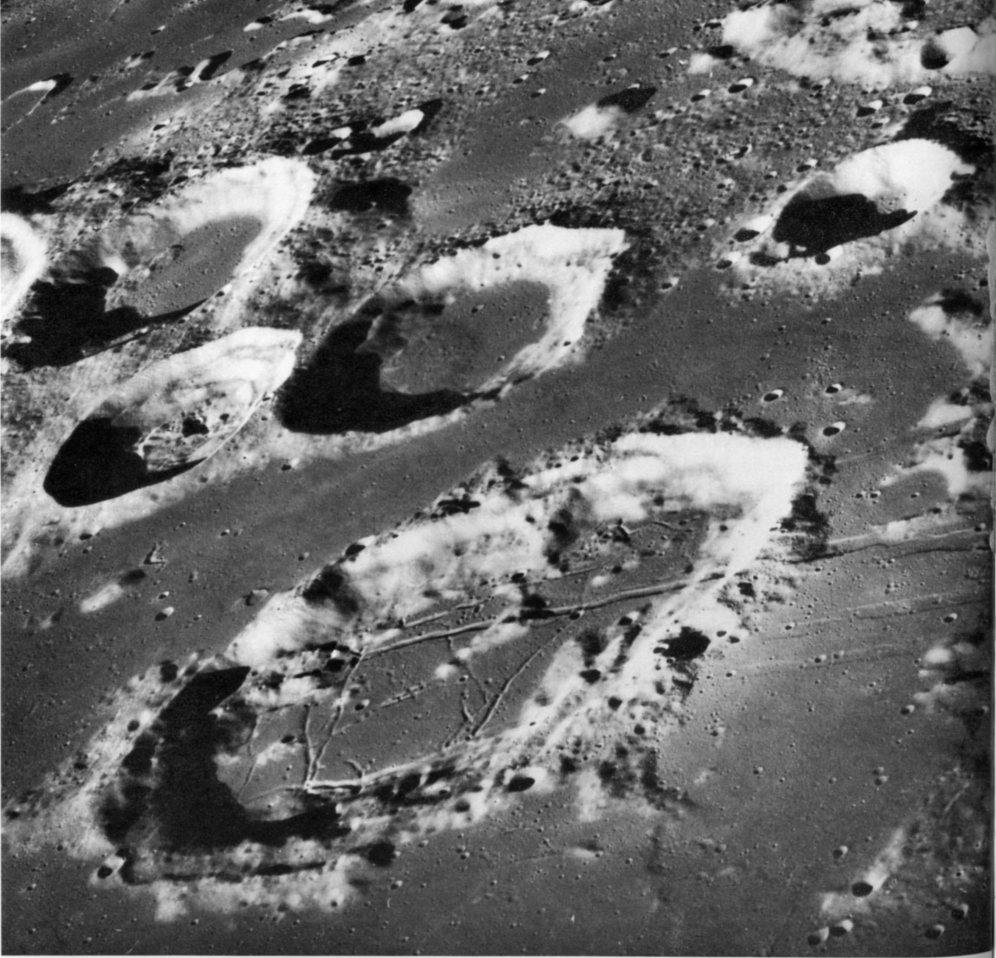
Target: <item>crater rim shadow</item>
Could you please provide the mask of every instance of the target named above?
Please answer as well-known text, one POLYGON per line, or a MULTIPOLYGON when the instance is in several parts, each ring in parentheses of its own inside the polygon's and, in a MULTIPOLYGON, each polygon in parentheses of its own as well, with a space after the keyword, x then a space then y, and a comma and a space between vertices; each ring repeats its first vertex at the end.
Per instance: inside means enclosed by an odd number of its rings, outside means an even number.
POLYGON ((393 177, 381 177, 363 181, 337 181, 327 201, 328 208, 333 211, 350 213, 355 215, 372 213, 385 214, 406 218, 410 217, 409 200, 413 191, 412 187, 403 181, 393 177))
POLYGON ((367 309, 332 329, 306 365, 297 369, 281 388, 275 407, 278 418, 283 426, 293 432, 330 435, 351 432, 385 433, 425 418, 446 414, 492 394, 441 389, 417 394, 409 394, 383 387, 379 381, 383 357, 370 350, 362 350, 375 319, 367 309))
POLYGON ((789 244, 792 257, 810 257, 826 253, 830 249, 856 240, 875 236, 906 223, 916 215, 916 211, 898 210, 884 214, 865 194, 857 193, 816 196, 799 193, 786 204, 774 226, 772 236, 775 241, 789 244))
POLYGON ((62 279, 34 283, 28 314, 17 323, 17 332, 31 337, 30 341, 10 343, 4 353, 26 370, 49 366, 58 367, 69 365, 118 345, 143 328, 168 324, 182 318, 200 307, 204 300, 188 304, 177 310, 150 316, 144 315, 132 306, 123 306, 107 310, 106 297, 117 276, 114 270, 105 267, 88 270, 77 283, 62 279))
MULTIPOLYGON (((103 831, 116 844, 124 844, 123 855, 130 857, 129 841, 137 825, 140 834, 148 835, 147 825, 152 825, 156 850, 211 851, 233 848, 246 839, 270 847, 280 847, 291 837, 330 840, 348 833, 336 811, 326 803, 318 803, 284 819, 257 820, 239 801, 231 789, 218 778, 214 755, 225 739, 225 728, 213 711, 238 691, 251 671, 247 666, 203 670, 191 677, 162 710, 150 728, 136 739, 134 747, 120 763, 125 786, 103 803, 100 811, 103 831)), ((280 875, 315 866, 305 863, 298 867, 279 864, 261 864, 254 874, 280 875)), ((126 862, 121 877, 134 885, 143 881, 126 862)))
POLYGON ((130 448, 141 434, 139 429, 114 427, 108 417, 89 417, 78 424, 56 453, 43 482, 43 490, 59 505, 71 508, 91 505, 119 497, 135 490, 164 482, 189 470, 204 460, 198 459, 167 470, 150 471, 144 460, 130 448))

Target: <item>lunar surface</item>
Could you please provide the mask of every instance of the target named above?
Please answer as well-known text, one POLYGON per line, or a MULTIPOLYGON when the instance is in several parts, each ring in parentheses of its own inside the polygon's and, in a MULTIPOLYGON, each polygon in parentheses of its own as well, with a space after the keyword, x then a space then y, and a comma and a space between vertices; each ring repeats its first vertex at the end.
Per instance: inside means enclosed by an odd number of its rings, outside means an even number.
POLYGON ((3 951, 12 954, 189 954, 966 955, 992 948, 993 371, 995 18, 977 0, 574 0, 92 1, 10 0, 2 14, 2 701, 3 951))

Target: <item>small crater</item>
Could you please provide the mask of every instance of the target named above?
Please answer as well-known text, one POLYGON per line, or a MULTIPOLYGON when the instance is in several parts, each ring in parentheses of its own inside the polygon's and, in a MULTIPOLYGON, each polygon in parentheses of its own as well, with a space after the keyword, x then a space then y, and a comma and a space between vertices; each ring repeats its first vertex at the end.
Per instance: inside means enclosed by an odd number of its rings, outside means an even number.
POLYGON ((826 184, 816 183, 806 191, 795 195, 783 209, 774 227, 772 235, 776 243, 787 243, 795 256, 814 256, 851 241, 874 236, 908 222, 916 214, 902 209, 882 213, 872 200, 860 193, 819 195, 827 189, 826 184))
POLYGON ((830 935, 830 930, 828 927, 824 926, 810 933, 807 937, 807 942, 810 946, 815 947, 825 943, 828 939, 830 935))
POLYGON ((664 640, 661 644, 667 657, 680 661, 690 661, 702 655, 709 648, 710 640, 702 632, 689 627, 682 627, 678 636, 670 639, 664 640))
POLYGON ((922 66, 928 70, 941 70, 951 61, 947 53, 936 39, 931 38, 921 47, 920 61, 922 66))
POLYGON ((462 5, 453 5, 441 19, 442 23, 454 30, 460 30, 467 26, 468 22, 468 17, 462 5))
POLYGON ((598 100, 596 105, 600 109, 615 107, 630 115, 644 108, 657 91, 657 88, 652 86, 633 86, 606 96, 598 100))
POLYGON ((366 849, 365 856, 370 863, 378 867, 388 867, 398 858, 398 850, 392 842, 384 840, 373 844, 366 849))
POLYGON ((754 78, 747 77, 736 81, 728 87, 728 92, 732 94, 739 94, 745 92, 755 85, 756 82, 754 78))
POLYGON ((231 57, 233 50, 226 50, 210 57, 200 71, 197 78, 203 83, 217 76, 220 69, 231 57))
POLYGON ((843 937, 849 934, 854 929, 854 922, 850 919, 843 919, 832 926, 830 930, 830 934, 835 937, 843 937))
POLYGON ((392 177, 365 182, 340 184, 335 190, 328 203, 330 210, 359 214, 373 212, 402 216, 407 216, 409 211, 408 201, 412 191, 411 186, 392 177))

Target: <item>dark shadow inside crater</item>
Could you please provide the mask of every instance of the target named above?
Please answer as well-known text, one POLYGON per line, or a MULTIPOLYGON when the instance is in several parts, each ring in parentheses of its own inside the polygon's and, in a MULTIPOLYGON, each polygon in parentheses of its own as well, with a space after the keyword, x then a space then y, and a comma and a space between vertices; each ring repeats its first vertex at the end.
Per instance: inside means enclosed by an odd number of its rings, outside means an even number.
POLYGON ((56 454, 43 483, 44 490, 60 505, 68 507, 86 506, 124 495, 137 489, 167 480, 188 470, 197 463, 188 463, 166 471, 149 472, 144 460, 130 448, 140 437, 140 430, 115 427, 107 418, 89 418, 80 423, 56 454))
MULTIPOLYGON (((149 795, 149 806, 161 843, 174 848, 227 846, 237 842, 245 830, 246 813, 229 789, 218 780, 214 758, 218 737, 218 722, 211 712, 240 687, 249 673, 249 668, 241 667, 196 674, 161 712, 155 725, 151 750, 156 757, 157 785, 149 795)), ((128 756, 123 764, 128 768, 128 756)))
POLYGON ((921 48, 920 62, 924 69, 933 71, 943 69, 950 61, 950 57, 941 44, 936 38, 930 38, 925 42, 921 48))
MULTIPOLYGON (((132 749, 122 761, 120 787, 100 808, 103 832, 129 856, 129 845, 144 846, 140 851, 208 851, 233 847, 246 840, 277 848, 293 837, 321 840, 331 840, 347 833, 331 803, 319 802, 283 820, 255 821, 228 787, 217 778, 216 754, 226 744, 226 725, 214 710, 239 689, 251 670, 245 666, 196 673, 174 697, 147 731, 138 736, 132 749)), ((299 869, 278 863, 261 863, 256 874, 279 874, 299 869)), ((121 876, 127 881, 143 881, 126 865, 121 876)))
POLYGON ((259 235, 262 223, 252 215, 217 218, 193 229, 156 251, 147 277, 118 296, 128 298, 124 304, 109 309, 107 299, 118 280, 118 273, 107 267, 64 269, 51 280, 35 284, 25 318, 17 325, 18 332, 32 337, 30 341, 11 344, 6 354, 26 368, 66 365, 120 343, 139 330, 172 322, 191 313, 226 284, 234 274, 248 245, 259 235))
POLYGON ((48 366, 65 366, 115 345, 125 338, 143 328, 175 321, 196 309, 201 303, 191 303, 182 308, 152 316, 145 315, 130 305, 107 310, 106 297, 117 276, 111 268, 92 269, 73 283, 63 280, 36 283, 28 313, 17 327, 18 333, 30 336, 30 341, 14 342, 5 350, 7 355, 26 369, 48 366))
POLYGON ((814 256, 848 242, 873 236, 897 227, 913 218, 917 213, 904 210, 882 213, 872 200, 861 194, 818 196, 801 194, 794 197, 784 208, 776 223, 772 234, 775 241, 789 243, 792 256, 814 256))
POLYGON ((635 113, 642 109, 657 92, 657 88, 653 86, 634 86, 600 98, 597 102, 597 107, 603 109, 614 107, 620 109, 626 113, 631 114, 635 113))
POLYGON ((285 427, 297 432, 331 434, 351 431, 386 432, 423 418, 447 413, 467 403, 474 397, 447 388, 413 395, 384 388, 380 380, 382 358, 377 353, 360 351, 369 335, 374 320, 360 317, 333 329, 308 365, 297 370, 283 387, 277 405, 278 414, 285 427))
POLYGON ((948 315, 966 315, 977 319, 982 318, 986 311, 986 305, 966 290, 954 288, 945 288, 941 293, 937 301, 938 303, 948 315))
POLYGON ((401 139, 406 133, 396 133, 382 137, 378 137, 367 129, 360 128, 360 124, 355 124, 351 135, 345 140, 335 137, 322 137, 309 141, 301 152, 307 156, 318 155, 332 150, 332 158, 361 155, 385 149, 401 139))
POLYGON ((408 203, 413 187, 392 177, 364 182, 338 184, 328 201, 330 210, 359 214, 374 212, 404 217, 410 212, 408 203))
POLYGON ((709 638, 699 631, 689 627, 682 627, 678 636, 665 640, 660 643, 665 655, 669 658, 679 662, 688 662, 704 654, 711 644, 709 638))
POLYGON ((444 100, 435 98, 416 105, 423 115, 419 123, 409 131, 393 133, 386 136, 377 136, 373 131, 383 122, 383 118, 376 120, 355 120, 342 125, 350 127, 350 135, 345 139, 337 137, 317 137, 309 141, 300 151, 306 156, 323 154, 332 149, 331 158, 337 158, 365 154, 382 150, 392 145, 406 136, 417 137, 425 135, 444 105, 444 100))
MULTIPOLYGON (((984 176, 988 176, 994 160, 991 138, 971 111, 966 108, 959 108, 950 100, 945 99, 923 105, 909 115, 895 140, 928 139, 950 149, 964 161, 977 167, 984 176)), ((957 189, 958 181, 971 182, 976 176, 961 177, 957 174, 953 177, 952 189, 957 189)))
POLYGON ((33 190, 22 184, 6 187, 0 190, 0 209, 25 216, 37 213, 52 213, 54 203, 70 189, 71 183, 63 183, 50 187, 33 190))

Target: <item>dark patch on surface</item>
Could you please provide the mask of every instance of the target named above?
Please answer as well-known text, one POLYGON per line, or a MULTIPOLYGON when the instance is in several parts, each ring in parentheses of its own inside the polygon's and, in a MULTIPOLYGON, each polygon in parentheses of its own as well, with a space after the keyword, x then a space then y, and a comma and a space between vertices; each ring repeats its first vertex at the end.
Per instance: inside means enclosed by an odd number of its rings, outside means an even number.
POLYGON ((990 472, 993 467, 993 457, 985 442, 977 440, 967 440, 958 443, 964 457, 966 468, 973 472, 990 472))
POLYGON ((398 132, 385 136, 378 136, 367 129, 355 129, 346 140, 324 141, 314 141, 306 146, 304 151, 306 155, 312 155, 317 152, 324 152, 337 146, 330 155, 335 159, 350 156, 356 156, 384 150, 406 136, 407 132, 398 132))
POLYGON ((434 120, 442 110, 445 105, 445 101, 441 98, 432 98, 417 105, 417 107, 424 115, 423 120, 412 130, 410 135, 415 136, 419 136, 427 133, 434 120))
POLYGON ((342 613, 349 616, 356 614, 360 608, 360 599, 350 585, 346 576, 334 565, 326 567, 310 581, 302 592, 302 598, 311 603, 331 603, 342 613))
POLYGON ((686 626, 681 629, 677 637, 665 640, 660 643, 667 657, 680 662, 688 662, 703 655, 710 645, 710 639, 700 631, 686 626))
POLYGON ((562 507, 556 511, 549 521, 547 527, 552 537, 552 542, 546 552, 546 558, 552 565, 559 561, 561 553, 572 546, 580 537, 581 533, 574 515, 568 508, 562 507))
POLYGON ((507 786, 507 790, 514 793, 527 791, 533 787, 535 780, 532 776, 524 774, 517 774, 509 782, 507 786))
POLYGON ((881 212, 874 203, 862 194, 816 196, 799 193, 785 206, 774 227, 772 235, 775 241, 789 243, 792 256, 814 256, 848 242, 876 235, 899 226, 913 218, 917 212, 901 210, 885 213, 881 212))
MULTIPOLYGON (((301 151, 305 155, 316 155, 331 151, 332 158, 362 155, 383 150, 405 137, 424 134, 445 103, 442 99, 436 98, 420 103, 416 108, 423 113, 423 117, 415 127, 408 131, 403 131, 384 136, 378 136, 372 131, 385 121, 383 117, 375 119, 359 119, 338 125, 350 127, 350 135, 344 139, 333 137, 318 137, 309 141, 301 151)), ((362 63, 363 57, 350 59, 358 60, 362 63)))
POLYGON ((144 315, 131 305, 107 310, 106 299, 109 288, 117 278, 112 269, 93 269, 74 282, 62 280, 36 283, 26 314, 17 327, 18 334, 30 336, 31 340, 12 343, 7 347, 6 354, 25 369, 67 365, 114 345, 145 327, 170 323, 190 313, 200 305, 200 300, 179 309, 150 316, 144 315))
POLYGON ((604 634, 596 629, 585 629, 579 633, 576 640, 581 648, 585 667, 591 668, 596 658, 607 648, 607 640, 604 634))
POLYGON ((446 14, 441 18, 441 22, 454 30, 460 30, 467 26, 468 22, 468 17, 462 5, 457 4, 450 7, 446 14))
POLYGON ((359 348, 366 342, 372 323, 368 319, 352 320, 332 330, 306 366, 296 370, 282 389, 277 405, 278 416, 289 430, 308 433, 333 434, 351 431, 386 432, 423 418, 448 413, 466 403, 469 397, 449 390, 440 390, 418 395, 409 395, 382 388, 380 382, 381 357, 369 352, 360 352, 359 348))
POLYGON ((920 62, 923 67, 928 70, 938 70, 944 68, 950 61, 947 54, 935 38, 930 38, 925 42, 921 48, 920 62))
MULTIPOLYGON (((347 141, 339 137, 320 137, 309 141, 305 145, 301 151, 303 155, 308 156, 318 155, 343 144, 347 141)), ((293 140, 289 144, 285 149, 281 151, 281 155, 292 155, 295 150, 293 140)))
POLYGON ((657 91, 655 86, 633 86, 601 98, 597 102, 597 107, 601 109, 612 108, 618 108, 629 114, 635 113, 644 108, 657 91))
MULTIPOLYGON (((131 845, 144 858, 170 852, 201 852, 231 848, 244 841, 253 841, 279 852, 290 836, 329 841, 347 833, 333 807, 321 802, 280 820, 253 820, 228 787, 218 780, 215 756, 225 745, 228 732, 215 711, 239 689, 250 673, 248 666, 200 671, 180 690, 160 713, 150 729, 142 733, 121 767, 121 782, 103 801, 100 818, 106 835, 117 844, 131 845)), ((286 874, 314 864, 287 865, 263 859, 253 874, 286 874)), ((122 876, 131 883, 147 880, 145 872, 126 863, 122 876)), ((212 864, 208 860, 205 873, 211 873, 212 864)))
POLYGON ((170 173, 175 156, 172 150, 159 155, 132 157, 120 157, 95 176, 94 183, 110 182, 127 185, 129 192, 135 199, 145 202, 160 199, 168 188, 175 187, 186 180, 185 174, 171 177, 170 173))
MULTIPOLYGON (((812 558, 825 553, 830 532, 830 521, 827 514, 819 510, 815 493, 806 491, 793 498, 791 514, 780 522, 781 531, 803 534, 804 539, 796 548, 796 552, 805 558, 812 558)), ((835 467, 832 461, 829 465, 831 475, 835 467)))
POLYGON ((377 211, 405 218, 409 213, 408 201, 413 187, 392 177, 359 183, 345 183, 338 185, 328 201, 328 206, 330 210, 359 214, 377 211))
POLYGON ((74 79, 71 74, 63 72, 54 75, 47 78, 47 81, 54 82, 53 88, 46 93, 40 102, 44 103, 47 102, 61 94, 65 90, 73 83, 74 79))
POLYGON ((451 515, 466 514, 480 507, 481 503, 467 495, 459 497, 451 497, 442 499, 437 502, 432 514, 432 518, 439 518, 451 515))
POLYGON ((126 781, 123 785, 103 801, 98 812, 98 819, 106 836, 114 843, 120 843, 126 840, 130 832, 147 813, 149 800, 152 790, 150 786, 133 781, 126 781))
POLYGON ((706 52, 715 59, 724 60, 729 60, 735 55, 736 49, 733 45, 727 44, 722 44, 709 47, 706 52))
POLYGON ((386 867, 392 864, 398 856, 398 851, 395 845, 389 841, 381 841, 373 844, 368 847, 365 852, 366 859, 378 867, 386 867))
POLYGON ((523 596, 521 610, 519 616, 519 621, 531 621, 547 619, 555 617, 556 613, 549 607, 549 601, 544 597, 536 593, 523 596))
POLYGON ((167 848, 184 849, 203 849, 229 846, 236 843, 245 830, 246 814, 229 789, 218 781, 214 758, 217 722, 210 712, 238 689, 249 673, 249 669, 245 667, 197 673, 161 712, 156 723, 159 734, 157 782, 149 798, 149 811, 156 828, 158 841, 167 848))
POLYGON ((132 749, 122 761, 121 766, 133 776, 141 776, 151 771, 158 740, 155 735, 147 732, 138 736, 132 749))
POLYGON ((745 228, 738 229, 733 238, 738 242, 745 242, 757 237, 761 231, 751 228, 745 228))
POLYGON ((982 317, 987 310, 985 305, 981 301, 966 290, 955 288, 944 288, 936 301, 948 315, 957 315, 966 314, 977 318, 982 317))
POLYGON ((217 76, 221 68, 231 57, 233 51, 227 50, 211 56, 208 61, 199 73, 198 79, 203 82, 208 81, 217 76))
POLYGON ((160 681, 166 683, 174 681, 177 677, 179 673, 179 669, 176 663, 169 661, 165 661, 160 664, 159 669, 160 681))
POLYGON ((956 108, 951 100, 939 100, 925 105, 909 115, 895 141, 917 138, 928 139, 949 148, 964 161, 972 164, 983 170, 991 170, 994 162, 991 135, 985 125, 984 119, 979 113, 963 108, 956 108))
POLYGON ((205 435, 209 434, 209 429, 205 423, 199 418, 195 416, 187 416, 182 420, 181 427, 181 432, 183 437, 188 438, 195 435, 205 435))
POLYGON ((56 454, 43 483, 44 490, 60 505, 71 507, 90 505, 124 495, 137 489, 167 480, 192 468, 197 462, 187 463, 169 470, 150 472, 144 460, 131 448, 142 435, 138 429, 115 427, 108 418, 92 418, 83 421, 73 432, 56 454))
POLYGON ((15 342, 8 347, 7 354, 27 370, 41 366, 65 365, 83 358, 87 347, 102 344, 132 332, 144 324, 145 320, 134 308, 124 307, 108 311, 104 305, 108 290, 117 278, 113 270, 95 269, 80 277, 78 282, 39 282, 35 284, 33 297, 26 314, 17 327, 18 333, 32 337, 30 342, 15 342))
POLYGON ((299 83, 292 85, 283 98, 285 102, 297 102, 309 100, 311 96, 311 91, 307 84, 299 83))
POLYGON ((53 211, 53 204, 69 190, 71 183, 64 183, 36 190, 24 185, 19 185, 3 188, 0 192, 0 208, 5 212, 9 212, 24 216, 29 216, 39 213, 49 213, 53 211))

